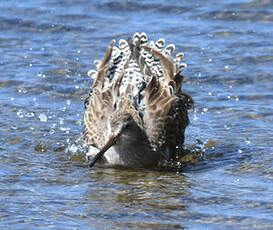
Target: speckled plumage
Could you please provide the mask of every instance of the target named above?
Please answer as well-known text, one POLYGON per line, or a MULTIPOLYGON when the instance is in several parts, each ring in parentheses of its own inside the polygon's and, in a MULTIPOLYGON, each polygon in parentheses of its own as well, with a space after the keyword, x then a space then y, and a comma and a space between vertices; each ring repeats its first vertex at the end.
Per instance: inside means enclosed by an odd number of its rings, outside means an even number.
POLYGON ((84 118, 85 126, 84 137, 89 148, 88 154, 91 158, 95 158, 99 152, 109 164, 118 165, 136 165, 140 166, 155 165, 162 159, 169 160, 178 152, 182 149, 184 141, 184 132, 186 127, 189 123, 188 112, 193 103, 191 97, 181 91, 181 86, 183 79, 180 73, 186 65, 180 62, 184 55, 180 53, 173 58, 172 53, 174 52, 175 46, 171 44, 165 47, 165 39, 160 39, 156 42, 150 41, 149 43, 145 33, 136 33, 131 40, 127 40, 121 39, 118 46, 114 46, 115 41, 112 41, 108 48, 103 60, 94 62, 97 70, 89 70, 88 75, 94 79, 91 91, 85 102, 85 109, 84 118))

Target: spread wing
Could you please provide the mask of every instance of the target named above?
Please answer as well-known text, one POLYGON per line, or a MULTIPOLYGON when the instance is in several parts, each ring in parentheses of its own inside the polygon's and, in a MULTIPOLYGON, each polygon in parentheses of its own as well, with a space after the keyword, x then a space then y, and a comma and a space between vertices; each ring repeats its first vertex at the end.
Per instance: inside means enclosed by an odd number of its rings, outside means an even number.
POLYGON ((109 114, 111 114, 118 94, 118 85, 116 84, 106 90, 103 90, 104 86, 105 78, 106 73, 108 69, 108 63, 113 49, 114 41, 112 41, 106 52, 105 56, 103 60, 98 67, 98 71, 92 73, 95 75, 92 87, 92 91, 86 101, 86 109, 84 115, 85 128, 84 133, 84 137, 88 144, 98 148, 102 148, 107 141, 107 133, 108 128, 107 126, 109 118, 109 114))
MULTIPOLYGON (((175 60, 171 58, 170 53, 163 52, 157 49, 145 46, 144 49, 159 59, 163 74, 163 77, 157 76, 152 77, 146 89, 145 98, 146 109, 144 115, 144 122, 147 134, 151 144, 155 151, 168 147, 172 158, 179 148, 182 148, 184 141, 184 132, 186 127, 189 123, 188 114, 187 112, 193 103, 191 97, 181 91, 181 87, 183 78, 180 74, 180 70, 175 60)), ((182 58, 184 56, 180 54, 177 58, 182 58)))
POLYGON ((176 46, 170 44, 165 47, 165 39, 160 39, 156 42, 150 41, 148 44, 148 39, 145 33, 136 33, 133 37, 132 41, 121 39, 118 46, 114 46, 115 41, 112 41, 102 61, 94 61, 98 71, 89 71, 88 75, 94 77, 92 90, 85 104, 86 108, 84 116, 85 126, 84 136, 88 144, 101 149, 108 143, 111 136, 111 126, 113 122, 113 113, 117 119, 121 119, 129 113, 141 129, 145 132, 150 144, 154 151, 159 151, 164 148, 169 147, 171 151, 176 152, 177 146, 182 147, 184 140, 184 131, 189 122, 187 111, 192 106, 192 98, 181 91, 181 87, 183 79, 180 73, 187 64, 179 63, 183 57, 183 53, 179 53, 174 57, 171 56, 176 46))
POLYGON ((111 138, 116 135, 113 131, 113 127, 117 126, 129 117, 132 117, 141 129, 142 127, 142 121, 138 112, 133 105, 131 97, 132 91, 132 85, 128 82, 123 89, 121 86, 123 78, 126 70, 111 73, 111 69, 115 68, 113 62, 113 56, 112 54, 115 41, 112 41, 109 46, 103 60, 97 63, 97 67, 98 71, 88 71, 88 76, 92 75, 94 78, 91 92, 85 103, 84 124, 85 122, 84 138, 88 144, 100 149, 104 148, 111 138), (111 62, 112 66, 110 68, 108 63, 111 62), (113 78, 110 78, 113 73, 113 78))
POLYGON ((164 86, 157 78, 153 76, 147 87, 145 94, 146 109, 145 110, 143 120, 144 118, 144 125, 148 137, 152 147, 154 151, 159 151, 166 141, 166 129, 168 122, 168 115, 171 107, 177 98, 173 95, 171 95, 170 90, 168 86, 164 86))

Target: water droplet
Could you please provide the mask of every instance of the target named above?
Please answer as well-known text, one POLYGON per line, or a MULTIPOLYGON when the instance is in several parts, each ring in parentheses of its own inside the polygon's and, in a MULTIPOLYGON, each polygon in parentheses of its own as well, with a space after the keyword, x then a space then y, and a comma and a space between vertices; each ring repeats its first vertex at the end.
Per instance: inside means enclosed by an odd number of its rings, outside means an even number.
POLYGON ((24 116, 22 111, 20 109, 17 113, 17 115, 19 118, 23 118, 24 116))
POLYGON ((199 119, 195 114, 193 120, 198 120, 199 119))
POLYGON ((232 129, 226 125, 223 126, 228 130, 232 129))
POLYGON ((29 91, 25 90, 27 89, 22 88, 18 89, 18 92, 21 93, 25 94, 29 91))
POLYGON ((54 129, 50 129, 49 134, 51 135, 55 133, 55 130, 54 129))
POLYGON ((73 145, 68 147, 69 151, 73 152, 71 153, 76 153, 78 149, 78 147, 73 144, 73 145))
POLYGON ((63 131, 69 131, 71 129, 68 127, 60 127, 60 130, 63 131))
POLYGON ((25 116, 29 118, 34 117, 34 113, 32 112, 28 112, 30 113, 26 113, 25 116))
POLYGON ((71 105, 71 101, 70 100, 66 100, 66 104, 69 105, 71 105))
POLYGON ((230 67, 227 65, 223 68, 228 69, 230 67))
POLYGON ((62 118, 60 118, 60 122, 59 122, 61 125, 64 124, 64 119, 62 118))
POLYGON ((47 116, 46 115, 42 113, 42 114, 39 115, 39 118, 41 122, 47 122, 47 116))

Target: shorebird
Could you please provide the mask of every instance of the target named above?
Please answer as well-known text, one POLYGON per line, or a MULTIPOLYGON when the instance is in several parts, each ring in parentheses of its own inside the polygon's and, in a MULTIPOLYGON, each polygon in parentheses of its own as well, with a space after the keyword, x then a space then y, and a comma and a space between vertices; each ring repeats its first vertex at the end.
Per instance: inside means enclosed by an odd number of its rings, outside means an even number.
POLYGON ((94 165, 97 161, 102 159, 111 165, 140 166, 155 166, 161 161, 169 161, 183 151, 184 137, 185 130, 189 123, 188 111, 193 105, 192 98, 181 90, 183 78, 181 71, 186 67, 186 63, 180 63, 185 54, 179 53, 172 57, 175 48, 173 44, 165 45, 165 40, 160 38, 157 42, 149 41, 145 33, 135 33, 132 39, 120 39, 119 44, 115 47, 115 39, 111 42, 102 61, 94 61, 97 70, 90 70, 87 75, 94 79, 89 95, 85 101, 84 123, 85 127, 83 135, 88 147, 87 155, 90 160, 90 166, 94 165))

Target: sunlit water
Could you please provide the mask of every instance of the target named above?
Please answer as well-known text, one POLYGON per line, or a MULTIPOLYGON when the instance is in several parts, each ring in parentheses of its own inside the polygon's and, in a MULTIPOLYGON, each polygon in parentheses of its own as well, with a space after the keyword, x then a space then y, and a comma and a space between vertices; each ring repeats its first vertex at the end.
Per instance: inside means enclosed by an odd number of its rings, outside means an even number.
POLYGON ((273 4, 272 0, 248 1, 172 1, 75 1, 19 0, 0 2, 0 178, 0 229, 108 229, 113 228, 132 229, 272 229, 273 223, 273 131, 273 4), (110 40, 131 37, 135 31, 145 31, 152 40, 164 37, 167 41, 176 44, 178 51, 183 51, 188 68, 184 71, 185 79, 184 88, 195 100, 195 111, 190 112, 191 123, 186 133, 186 145, 188 149, 198 148, 203 154, 201 158, 189 160, 188 164, 180 171, 114 168, 97 165, 90 170, 86 165, 81 133, 82 129, 83 101, 92 82, 86 75, 94 60, 102 57, 110 40))

